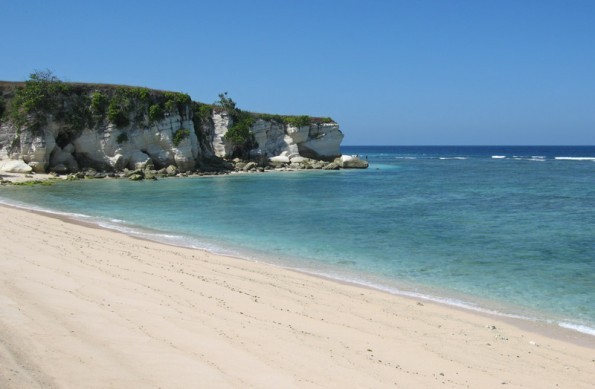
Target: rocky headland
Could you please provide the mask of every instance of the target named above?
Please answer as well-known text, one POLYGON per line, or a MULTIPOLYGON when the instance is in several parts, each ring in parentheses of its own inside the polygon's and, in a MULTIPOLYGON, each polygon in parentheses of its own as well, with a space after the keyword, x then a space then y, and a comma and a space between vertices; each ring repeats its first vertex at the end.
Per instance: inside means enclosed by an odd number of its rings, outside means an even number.
POLYGON ((356 157, 341 155, 340 146, 343 136, 338 124, 333 119, 304 116, 287 116, 253 113, 240 110, 227 94, 220 94, 218 103, 208 104, 193 101, 187 94, 136 87, 83 83, 68 83, 60 81, 50 73, 37 72, 27 82, 0 82, 0 172, 40 175, 67 176, 72 179, 79 178, 126 177, 136 179, 195 174, 217 174, 237 171, 248 172, 272 170, 366 168, 367 162, 356 157))

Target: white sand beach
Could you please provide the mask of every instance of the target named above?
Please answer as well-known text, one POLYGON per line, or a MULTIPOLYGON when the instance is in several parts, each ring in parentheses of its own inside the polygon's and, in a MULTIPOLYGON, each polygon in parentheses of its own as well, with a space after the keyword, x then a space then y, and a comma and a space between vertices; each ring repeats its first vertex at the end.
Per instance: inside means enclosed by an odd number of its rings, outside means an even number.
POLYGON ((269 265, 136 239, 123 234, 28 211, 2 206, 0 210, 0 388, 375 388, 593 388, 595 384, 595 338, 564 330, 546 335, 538 327, 520 326, 507 320, 328 280, 269 265))

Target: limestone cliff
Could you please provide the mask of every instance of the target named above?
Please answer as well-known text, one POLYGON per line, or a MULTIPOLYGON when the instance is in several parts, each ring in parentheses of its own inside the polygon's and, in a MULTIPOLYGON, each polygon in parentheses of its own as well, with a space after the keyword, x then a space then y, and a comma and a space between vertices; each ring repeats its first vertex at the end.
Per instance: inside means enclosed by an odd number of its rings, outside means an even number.
POLYGON ((184 94, 121 86, 63 83, 54 79, 33 79, 24 83, 0 82, 0 169, 25 171, 67 173, 90 168, 102 171, 121 171, 125 169, 162 169, 173 166, 180 172, 194 171, 216 165, 221 166, 220 160, 236 157, 239 150, 247 151, 242 157, 259 157, 260 161, 279 156, 290 160, 297 157, 331 161, 340 155, 340 146, 343 136, 337 124, 330 119, 288 120, 289 117, 243 113, 244 117, 249 117, 248 126, 249 140, 240 145, 226 136, 234 124, 234 113, 224 107, 209 105, 191 101, 190 97, 184 94))
MULTIPOLYGON (((318 160, 332 160, 341 155, 340 146, 343 136, 337 123, 333 122, 324 123, 315 119, 304 125, 300 126, 285 123, 278 119, 264 119, 257 116, 251 126, 250 131, 254 138, 256 147, 250 150, 251 156, 263 156, 267 157, 284 156, 291 158, 300 156, 318 160)), ((213 112, 213 136, 211 143, 216 156, 223 158, 231 157, 233 149, 231 143, 224 138, 232 122, 230 115, 225 111, 213 112)))

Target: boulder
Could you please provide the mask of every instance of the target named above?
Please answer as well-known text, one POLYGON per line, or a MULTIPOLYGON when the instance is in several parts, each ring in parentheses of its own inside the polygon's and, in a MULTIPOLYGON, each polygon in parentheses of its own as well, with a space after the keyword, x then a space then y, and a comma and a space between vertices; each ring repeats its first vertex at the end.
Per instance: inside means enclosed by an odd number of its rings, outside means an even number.
POLYGON ((244 166, 242 170, 245 171, 249 171, 256 168, 257 167, 257 163, 255 162, 249 162, 244 166))
POLYGON ((157 179, 156 174, 157 176, 157 171, 155 170, 146 170, 145 169, 144 174, 145 179, 151 179, 155 180, 157 179))
POLYGON ((176 166, 172 165, 170 165, 165 169, 165 173, 169 176, 176 176, 179 172, 176 166))
POLYGON ((295 163, 302 163, 308 161, 308 159, 304 157, 299 156, 295 156, 289 159, 292 164, 295 163))
POLYGON ((45 163, 32 161, 34 162, 29 162, 28 165, 32 168, 33 172, 40 173, 44 173, 45 171, 45 163))
POLYGON ((130 177, 131 175, 138 174, 144 175, 144 173, 142 170, 142 169, 131 170, 125 169, 124 172, 124 177, 130 177))
POLYGON ((284 167, 288 165, 288 163, 279 162, 271 161, 270 160, 269 165, 270 167, 276 169, 284 167))
POLYGON ((332 162, 326 165, 327 166, 322 167, 322 170, 339 170, 340 168, 340 167, 339 163, 335 162, 332 162))
POLYGON ((277 163, 290 163, 290 161, 289 157, 281 155, 277 156, 276 156, 269 158, 269 161, 277 163))
POLYGON ((313 163, 312 162, 311 167, 314 169, 322 169, 329 164, 327 163, 329 162, 321 161, 317 161, 313 163))
POLYGON ((369 164, 368 165, 368 161, 363 160, 356 156, 342 155, 342 156, 336 159, 335 162, 338 163, 341 168, 354 168, 363 169, 368 168, 369 164))
POLYGON ((30 173, 34 169, 22 160, 5 160, 0 162, 0 171, 4 172, 17 173, 30 173))
POLYGON ((98 173, 95 169, 91 168, 89 168, 83 172, 85 180, 86 179, 94 179, 98 173))

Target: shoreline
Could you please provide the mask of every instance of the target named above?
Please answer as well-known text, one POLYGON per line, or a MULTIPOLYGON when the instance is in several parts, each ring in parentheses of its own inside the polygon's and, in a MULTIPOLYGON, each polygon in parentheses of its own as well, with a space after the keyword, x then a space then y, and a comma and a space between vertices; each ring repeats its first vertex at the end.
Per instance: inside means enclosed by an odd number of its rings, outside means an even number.
MULTIPOLYGON (((133 239, 161 244, 177 248, 189 249, 242 261, 255 262, 304 275, 359 288, 372 290, 416 302, 421 301, 485 317, 489 319, 500 320, 524 330, 551 338, 595 349, 595 334, 575 328, 562 326, 563 323, 580 326, 580 324, 558 321, 495 310, 488 307, 490 305, 488 299, 484 305, 456 297, 424 291, 416 292, 382 283, 378 284, 368 283, 364 279, 358 280, 343 278, 314 270, 292 266, 288 261, 276 261, 271 258, 263 260, 257 259, 251 256, 242 256, 238 253, 232 254, 222 246, 217 250, 210 250, 204 247, 198 247, 190 245, 180 245, 164 239, 153 238, 159 231, 149 231, 143 232, 132 227, 134 233, 111 226, 100 224, 96 221, 88 221, 67 213, 45 209, 38 209, 7 203, 0 202, 0 208, 5 207, 17 209, 56 219, 88 228, 105 230, 125 235, 133 239)), ((57 179, 50 176, 43 179, 57 179)), ((591 327, 586 327, 590 331, 594 329, 591 327)))
POLYGON ((2 315, 0 321, 0 381, 4 387, 123 387, 137 384, 181 387, 198 383, 220 387, 251 385, 260 387, 399 386, 496 387, 504 383, 517 387, 589 387, 595 380, 595 347, 524 330, 502 318, 365 288, 263 263, 235 259, 199 250, 167 245, 42 212, 1 206, 0 278, 2 315))

